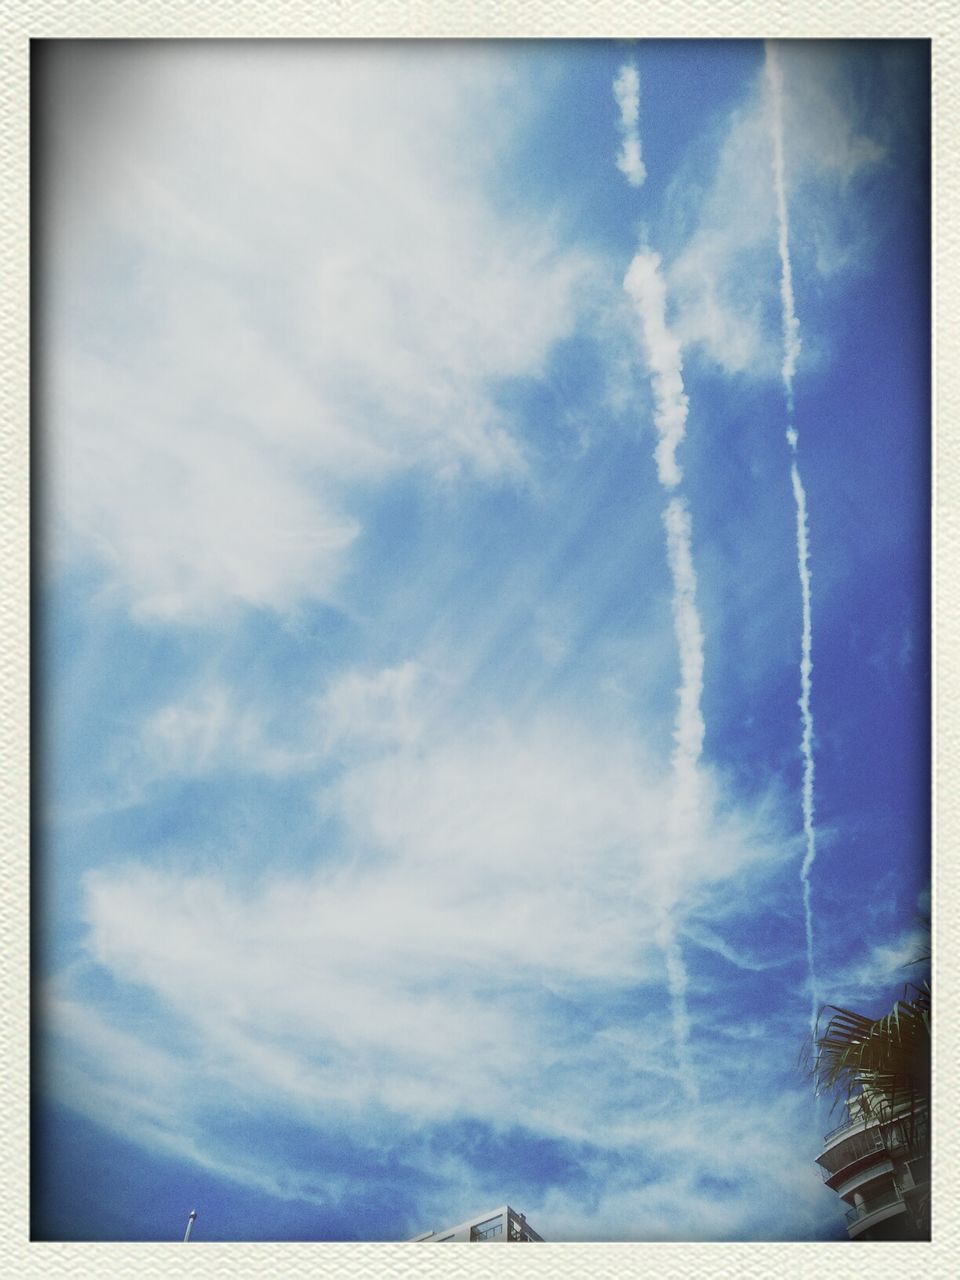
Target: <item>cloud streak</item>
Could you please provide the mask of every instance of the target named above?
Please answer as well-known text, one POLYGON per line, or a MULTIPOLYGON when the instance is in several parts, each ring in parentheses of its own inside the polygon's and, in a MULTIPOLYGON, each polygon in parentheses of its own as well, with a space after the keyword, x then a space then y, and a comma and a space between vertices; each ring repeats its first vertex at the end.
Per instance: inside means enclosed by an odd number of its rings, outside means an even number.
POLYGON ((812 695, 812 619, 809 532, 806 497, 796 458, 798 435, 794 422, 794 402, 793 383, 800 346, 799 322, 795 310, 789 242, 789 227, 786 195, 783 132, 783 76, 775 41, 766 41, 765 71, 768 89, 773 158, 773 179, 777 212, 778 250, 781 266, 780 286, 784 352, 781 372, 788 416, 786 434, 791 453, 791 484, 795 502, 797 554, 802 606, 801 660, 800 664, 801 692, 799 702, 802 723, 801 752, 803 762, 802 803, 805 850, 800 872, 811 1005, 811 1031, 815 1033, 819 1001, 814 958, 814 917, 812 901, 811 873, 816 856, 815 814, 812 695))
POLYGON ((661 260, 658 254, 647 250, 634 255, 623 285, 633 303, 640 321, 641 335, 654 392, 655 408, 654 417, 659 439, 654 453, 660 482, 669 491, 681 482, 682 474, 676 458, 677 449, 684 436, 689 402, 683 387, 681 345, 666 323, 666 286, 660 270, 661 260))
POLYGON ((617 167, 632 187, 640 188, 646 179, 646 168, 641 157, 641 143, 639 131, 639 110, 640 78, 636 64, 626 63, 620 69, 613 85, 613 91, 620 113, 618 125, 621 136, 621 146, 617 158, 617 167))
MULTIPOLYGON (((688 509, 681 496, 672 494, 664 512, 667 556, 673 587, 672 609, 675 635, 680 662, 680 681, 674 730, 673 793, 671 808, 672 858, 689 859, 700 823, 701 789, 697 768, 705 735, 700 703, 703 687, 703 633, 696 605, 696 579, 691 550, 692 525, 688 509)), ((636 309, 655 398, 655 422, 659 438, 655 453, 659 481, 668 494, 675 490, 683 477, 675 454, 685 432, 688 402, 683 386, 681 348, 666 321, 666 289, 660 270, 660 255, 645 250, 635 255, 623 284, 636 309)), ((688 1097, 697 1097, 697 1086, 689 1056, 689 1021, 686 1001, 688 981, 673 915, 675 901, 667 896, 662 900, 658 937, 665 956, 680 1074, 688 1097)))
POLYGON ((793 380, 801 345, 798 320, 795 309, 792 268, 789 250, 789 224, 785 185, 785 174, 783 114, 783 76, 775 42, 767 41, 765 45, 765 71, 768 87, 773 153, 773 176, 777 215, 778 250, 781 266, 780 288, 783 335, 783 361, 781 370, 787 398, 789 415, 793 415, 793 380))

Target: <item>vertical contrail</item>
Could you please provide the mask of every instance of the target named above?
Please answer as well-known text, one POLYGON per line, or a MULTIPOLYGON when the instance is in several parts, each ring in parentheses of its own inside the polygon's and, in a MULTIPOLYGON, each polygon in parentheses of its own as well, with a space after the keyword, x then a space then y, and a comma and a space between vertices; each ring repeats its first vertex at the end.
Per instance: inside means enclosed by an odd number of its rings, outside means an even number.
POLYGON ((810 873, 815 859, 813 725, 811 706, 812 670, 811 573, 809 563, 809 537, 806 500, 797 462, 798 435, 794 423, 793 379, 800 348, 799 324, 795 310, 789 243, 789 227, 786 197, 783 134, 783 78, 775 42, 767 41, 765 45, 765 71, 768 89, 773 150, 773 177, 777 211, 778 247, 781 266, 781 297, 784 353, 782 371, 788 417, 786 436, 791 452, 791 480, 796 509, 797 547, 802 604, 801 693, 799 701, 802 725, 801 752, 803 763, 802 808, 806 848, 801 868, 801 879, 811 1006, 811 1030, 815 1035, 818 1007, 814 960, 813 920, 810 873))
MULTIPOLYGON (((634 257, 623 284, 637 311, 653 389, 658 440, 655 452, 659 482, 670 496, 663 517, 673 592, 673 618, 680 662, 680 682, 674 732, 672 829, 673 857, 681 866, 696 837, 699 815, 700 783, 697 768, 705 735, 700 705, 703 683, 703 636, 696 604, 696 580, 691 549, 692 523, 684 499, 675 493, 682 477, 675 453, 684 436, 688 402, 683 386, 680 344, 666 324, 666 295, 658 254, 643 250, 634 257)), ((659 907, 657 940, 664 953, 679 1071, 687 1097, 695 1101, 698 1087, 689 1056, 689 1022, 686 1004, 688 979, 670 910, 670 895, 666 885, 674 873, 675 863, 661 869, 666 882, 659 907)))
POLYGON ((640 188, 646 177, 646 169, 641 157, 641 145, 638 125, 640 85, 639 73, 635 64, 627 63, 620 68, 612 89, 620 111, 619 127, 621 136, 621 149, 617 159, 617 166, 632 186, 640 188))
MULTIPOLYGON (((795 311, 791 264, 789 254, 789 227, 785 188, 785 172, 782 111, 783 99, 783 79, 774 41, 767 41, 765 45, 765 67, 771 107, 771 126, 773 145, 773 168, 778 227, 778 247, 781 265, 781 296, 784 351, 782 373, 787 399, 789 416, 793 416, 793 396, 792 383, 800 348, 799 323, 795 311)), ((796 444, 795 435, 788 426, 788 437, 793 448, 796 444)))

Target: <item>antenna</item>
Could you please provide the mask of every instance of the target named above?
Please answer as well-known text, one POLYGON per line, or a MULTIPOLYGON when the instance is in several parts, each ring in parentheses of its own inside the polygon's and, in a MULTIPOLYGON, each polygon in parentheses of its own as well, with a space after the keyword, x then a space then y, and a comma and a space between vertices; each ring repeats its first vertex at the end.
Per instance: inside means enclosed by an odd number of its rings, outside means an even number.
POLYGON ((189 1242, 194 1222, 197 1217, 197 1210, 192 1210, 189 1215, 184 1239, 184 1243, 189 1242))

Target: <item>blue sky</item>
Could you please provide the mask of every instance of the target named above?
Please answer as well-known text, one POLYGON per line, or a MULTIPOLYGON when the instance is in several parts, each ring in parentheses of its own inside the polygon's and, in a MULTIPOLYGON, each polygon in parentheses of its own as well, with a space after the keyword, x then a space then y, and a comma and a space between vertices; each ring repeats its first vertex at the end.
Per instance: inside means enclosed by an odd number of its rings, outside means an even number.
POLYGON ((828 1001, 879 1013, 909 978, 929 900, 929 91, 926 43, 661 42, 496 44, 60 43, 38 61, 38 780, 35 821, 34 1236, 66 1240, 175 1239, 196 1207, 195 1239, 401 1240, 509 1200, 550 1240, 843 1239, 842 1216, 812 1163, 830 1116, 796 1068, 813 1009, 828 1001))

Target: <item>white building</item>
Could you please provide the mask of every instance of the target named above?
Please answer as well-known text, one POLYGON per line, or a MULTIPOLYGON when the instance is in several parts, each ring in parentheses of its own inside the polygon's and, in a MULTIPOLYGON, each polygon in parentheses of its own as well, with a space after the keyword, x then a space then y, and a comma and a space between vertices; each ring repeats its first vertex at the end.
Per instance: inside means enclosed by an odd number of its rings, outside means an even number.
POLYGON ((880 1120, 875 1115, 852 1112, 849 1119, 825 1136, 825 1148, 816 1159, 827 1186, 836 1191, 844 1205, 848 1234, 851 1239, 878 1240, 915 1240, 928 1238, 930 1175, 928 1114, 913 1115, 909 1108, 900 1108, 890 1119, 880 1120))
POLYGON ((515 1211, 507 1204, 499 1208, 473 1218, 454 1227, 438 1231, 430 1231, 416 1237, 414 1241, 449 1242, 495 1242, 500 1241, 531 1242, 542 1241, 542 1237, 529 1226, 524 1215, 515 1211))

